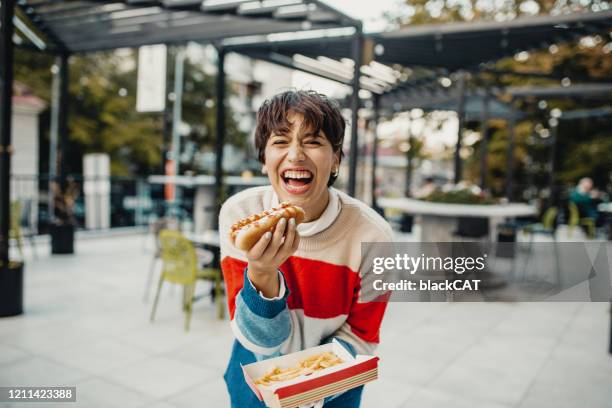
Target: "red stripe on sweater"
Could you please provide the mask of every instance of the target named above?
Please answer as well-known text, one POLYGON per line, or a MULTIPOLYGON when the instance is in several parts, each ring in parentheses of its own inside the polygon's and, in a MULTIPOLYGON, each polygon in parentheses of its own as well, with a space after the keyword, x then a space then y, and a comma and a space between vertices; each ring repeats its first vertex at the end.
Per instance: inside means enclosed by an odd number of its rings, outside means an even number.
MULTIPOLYGON (((324 319, 336 317, 343 314, 349 315, 347 322, 351 325, 352 331, 361 338, 370 342, 378 342, 378 333, 387 302, 380 303, 376 302, 358 303, 358 292, 360 285, 359 275, 346 266, 336 265, 321 261, 296 257, 291 257, 280 267, 290 293, 287 301, 289 309, 303 309, 305 316, 324 319)), ((221 264, 227 289, 230 318, 234 318, 236 297, 244 283, 243 280, 244 268, 248 265, 243 261, 229 257, 225 257, 221 264)))

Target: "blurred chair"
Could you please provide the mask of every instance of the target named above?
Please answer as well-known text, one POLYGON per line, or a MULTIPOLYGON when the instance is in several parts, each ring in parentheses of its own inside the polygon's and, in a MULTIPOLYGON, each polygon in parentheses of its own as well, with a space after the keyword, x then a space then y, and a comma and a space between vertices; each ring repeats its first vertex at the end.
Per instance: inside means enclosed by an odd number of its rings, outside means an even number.
POLYGON ((569 202, 568 205, 569 216, 568 219, 568 224, 570 236, 573 235, 573 229, 579 226, 583 226, 586 230, 588 238, 592 239, 596 238, 595 237, 596 226, 595 219, 588 217, 581 217, 579 211, 578 207, 574 202, 569 202))
POLYGON ((23 251, 23 237, 21 229, 20 221, 21 217, 21 209, 22 207, 20 201, 13 201, 11 204, 9 239, 14 239, 17 245, 22 260, 24 256, 23 251))
POLYGON ((24 238, 27 238, 32 249, 32 253, 35 258, 37 257, 35 245, 35 239, 36 233, 31 221, 31 200, 26 200, 22 201, 15 201, 11 203, 11 220, 9 237, 15 240, 21 257, 23 258, 23 242, 24 238))
POLYGON ((185 330, 189 330, 189 326, 192 312, 192 306, 195 295, 195 286, 197 279, 205 279, 213 282, 215 290, 215 299, 218 310, 221 310, 223 303, 223 297, 221 283, 221 270, 214 268, 208 268, 200 269, 198 266, 198 261, 195 250, 191 242, 179 231, 166 230, 162 230, 159 234, 161 257, 163 265, 154 302, 151 313, 151 321, 154 321, 157 305, 162 287, 164 281, 182 285, 184 288, 183 308, 185 312, 185 330))
POLYGON ((153 236, 155 246, 149 269, 149 273, 147 277, 143 299, 146 303, 148 299, 153 277, 158 261, 161 260, 161 249, 159 239, 159 235, 161 231, 166 229, 177 230, 178 228, 178 221, 172 218, 162 217, 151 223, 149 229, 153 236))
POLYGON ((27 238, 30 244, 34 258, 37 258, 35 243, 37 228, 35 227, 36 223, 32 221, 32 199, 23 200, 23 205, 21 210, 20 219, 21 232, 23 237, 27 238))
POLYGON ((557 281, 560 285, 560 270, 559 257, 556 236, 556 223, 559 212, 557 207, 552 206, 545 211, 542 217, 541 223, 531 224, 525 226, 520 229, 526 234, 529 234, 529 242, 523 270, 523 277, 524 279, 527 266, 533 255, 534 236, 537 234, 549 236, 553 240, 554 256, 555 256, 557 281))
POLYGON ((545 211, 543 215, 540 223, 530 224, 524 226, 519 229, 524 233, 530 235, 530 243, 533 243, 533 234, 541 234, 549 236, 554 240, 556 239, 555 236, 556 222, 558 214, 558 208, 553 206, 549 208, 545 211))

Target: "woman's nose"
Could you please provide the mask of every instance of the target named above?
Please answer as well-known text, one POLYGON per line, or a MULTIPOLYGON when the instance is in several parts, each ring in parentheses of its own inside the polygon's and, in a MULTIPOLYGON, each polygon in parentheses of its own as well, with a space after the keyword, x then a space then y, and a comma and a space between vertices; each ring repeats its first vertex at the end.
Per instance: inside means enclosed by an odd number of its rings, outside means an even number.
POLYGON ((301 161, 305 160, 305 156, 302 147, 299 143, 294 143, 289 147, 288 157, 290 161, 301 161))

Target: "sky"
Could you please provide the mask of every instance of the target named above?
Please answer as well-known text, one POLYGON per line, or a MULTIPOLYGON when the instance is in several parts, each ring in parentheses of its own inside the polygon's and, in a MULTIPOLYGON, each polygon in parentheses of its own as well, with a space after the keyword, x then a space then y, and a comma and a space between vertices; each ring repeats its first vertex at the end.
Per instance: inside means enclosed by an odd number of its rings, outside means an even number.
POLYGON ((406 1, 400 0, 323 0, 323 2, 354 18, 362 20, 364 24, 364 32, 381 31, 385 29, 386 22, 383 18, 383 12, 397 10, 406 1))

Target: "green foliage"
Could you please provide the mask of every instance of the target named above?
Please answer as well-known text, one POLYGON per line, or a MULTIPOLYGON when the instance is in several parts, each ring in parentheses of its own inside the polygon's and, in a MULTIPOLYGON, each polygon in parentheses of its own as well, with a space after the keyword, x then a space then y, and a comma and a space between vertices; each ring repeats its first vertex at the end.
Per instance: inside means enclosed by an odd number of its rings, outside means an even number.
MULTIPOLYGON (((593 36, 586 42, 558 44, 550 50, 530 51, 525 59, 505 58, 495 63, 495 68, 501 71, 546 74, 550 77, 481 74, 470 82, 469 86, 484 86, 496 86, 501 88, 509 86, 544 85, 559 86, 561 78, 568 77, 573 83, 601 81, 607 83, 612 76, 612 62, 609 38, 593 36)), ((409 0, 400 15, 391 16, 392 22, 400 26, 467 21, 510 19, 527 15, 588 11, 602 11, 610 8, 609 2, 598 0, 510 0, 494 4, 473 0, 459 1, 449 0, 409 0)), ((610 119, 601 119, 561 121, 558 131, 557 139, 555 180, 572 186, 581 177, 590 175, 598 186, 605 187, 612 172, 612 161, 609 156, 612 141, 609 133, 610 119)), ((550 139, 543 138, 534 128, 548 128, 549 111, 555 107, 565 111, 601 107, 601 102, 591 102, 579 99, 550 100, 545 111, 537 108, 538 99, 517 101, 514 106, 525 113, 527 117, 516 124, 514 160, 514 170, 515 184, 523 186, 532 184, 539 188, 546 188, 549 178, 548 162, 551 152, 550 139)), ((507 163, 508 133, 506 122, 493 120, 489 122, 490 131, 487 182, 495 194, 503 194, 507 163)), ((481 141, 472 146, 474 152, 465 163, 465 173, 468 179, 474 182, 479 181, 481 141)))
POLYGON ((161 162, 162 122, 161 114, 139 113, 135 111, 136 97, 136 70, 134 66, 124 68, 131 60, 112 52, 105 52, 71 57, 70 64, 70 95, 69 132, 71 140, 78 145, 83 153, 98 152, 108 153, 111 158, 111 174, 118 176, 145 174, 159 168, 161 162))
POLYGON ((477 195, 468 189, 464 189, 445 191, 438 189, 433 192, 421 200, 432 202, 455 204, 494 204, 495 201, 483 195, 477 195))
MULTIPOLYGON (((81 154, 93 152, 103 152, 109 154, 111 159, 111 173, 115 176, 133 176, 162 172, 163 130, 163 113, 136 113, 137 54, 135 50, 119 52, 104 52, 70 56, 69 62, 69 140, 67 167, 69 172, 81 173, 81 154)), ((193 141, 199 149, 214 145, 216 108, 209 102, 215 100, 215 76, 205 74, 201 66, 186 59, 182 121, 188 124, 190 131, 185 139, 193 141)), ((17 49, 15 54, 15 79, 25 84, 38 96, 50 102, 52 77, 50 68, 55 59, 50 55, 17 49)), ((239 146, 245 143, 245 135, 237 128, 231 107, 226 106, 226 141, 239 146)), ((169 56, 169 88, 172 88, 174 51, 169 56)), ((41 126, 47 141, 49 125, 47 113, 41 126)), ((182 167, 197 170, 196 166, 191 163, 182 167)), ((232 94, 231 88, 227 86, 229 98, 232 94)))

